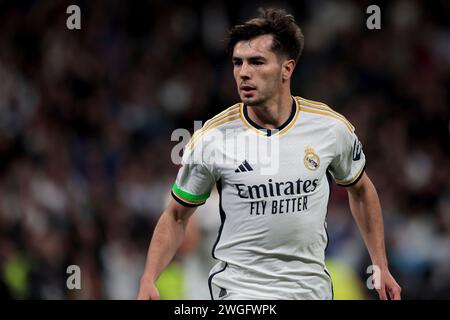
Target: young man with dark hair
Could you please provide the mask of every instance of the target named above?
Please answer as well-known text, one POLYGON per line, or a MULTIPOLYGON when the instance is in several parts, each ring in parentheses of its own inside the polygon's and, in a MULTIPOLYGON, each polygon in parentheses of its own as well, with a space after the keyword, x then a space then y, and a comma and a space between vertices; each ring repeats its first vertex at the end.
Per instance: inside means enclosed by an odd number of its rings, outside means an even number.
POLYGON ((365 241, 373 264, 379 267, 380 285, 377 289, 381 299, 400 299, 400 287, 389 272, 385 250, 382 214, 376 190, 365 172, 365 156, 353 127, 344 117, 324 104, 291 95, 290 86, 292 75, 303 48, 303 36, 292 15, 278 9, 261 10, 260 16, 234 28, 230 32, 229 43, 235 81, 242 102, 229 108, 210 120, 196 133, 184 150, 183 162, 172 190, 173 200, 160 218, 152 239, 138 297, 140 299, 159 299, 155 281, 175 254, 183 239, 186 226, 196 207, 205 203, 215 183, 221 196, 220 209, 222 222, 212 255, 219 261, 209 275, 211 299, 333 299, 332 283, 325 265, 325 251, 328 241, 326 229, 326 215, 330 189, 327 176, 332 176, 336 183, 347 188, 351 211, 365 241), (245 152, 245 148, 257 148, 259 143, 275 142, 279 148, 270 161, 277 162, 277 170, 263 173, 262 163, 245 152), (245 147, 243 143, 232 149, 223 149, 232 140, 242 141, 247 136, 258 142, 245 147), (214 138, 217 132, 222 139, 214 138))

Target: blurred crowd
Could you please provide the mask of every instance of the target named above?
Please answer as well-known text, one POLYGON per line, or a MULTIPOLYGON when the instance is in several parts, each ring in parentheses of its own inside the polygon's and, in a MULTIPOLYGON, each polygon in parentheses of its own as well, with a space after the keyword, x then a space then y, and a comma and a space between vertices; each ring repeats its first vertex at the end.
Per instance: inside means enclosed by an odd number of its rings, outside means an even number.
MULTIPOLYGON (((170 140, 173 129, 184 128, 192 132, 194 120, 205 120, 238 101, 229 58, 225 51, 226 32, 230 26, 254 16, 261 2, 195 1, 189 4, 178 1, 149 0, 133 1, 19 1, 0 1, 0 296, 18 299, 132 299, 136 296, 153 227, 163 210, 177 171, 171 160, 171 152, 177 141, 170 140), (77 3, 81 9, 81 30, 68 30, 66 7, 77 3), (68 265, 78 265, 82 273, 81 290, 67 290, 68 265)), ((366 25, 368 1, 310 1, 270 2, 294 14, 305 35, 305 48, 293 81, 293 94, 324 102, 347 117, 355 126, 368 160, 367 171, 377 188, 383 207, 390 267, 403 289, 403 297, 413 299, 450 299, 450 145, 449 140, 450 74, 450 5, 448 1, 386 1, 381 4, 381 30, 368 30, 366 25)), ((376 298, 375 292, 364 289, 370 260, 350 212, 345 189, 334 186, 328 212, 329 247, 327 255, 356 273, 367 298, 376 298)))

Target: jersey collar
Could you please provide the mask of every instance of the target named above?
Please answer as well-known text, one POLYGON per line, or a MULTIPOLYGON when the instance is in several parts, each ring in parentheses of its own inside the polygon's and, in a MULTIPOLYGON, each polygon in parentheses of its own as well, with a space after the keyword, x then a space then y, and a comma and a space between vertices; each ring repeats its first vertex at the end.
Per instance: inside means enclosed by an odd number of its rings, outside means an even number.
POLYGON ((293 98, 292 106, 292 110, 290 115, 286 122, 285 121, 282 125, 275 129, 270 129, 264 128, 257 124, 252 120, 250 118, 248 114, 248 108, 246 104, 242 104, 241 111, 241 116, 244 123, 251 129, 257 133, 263 135, 270 137, 276 135, 281 135, 292 127, 298 117, 299 111, 296 100, 293 98))

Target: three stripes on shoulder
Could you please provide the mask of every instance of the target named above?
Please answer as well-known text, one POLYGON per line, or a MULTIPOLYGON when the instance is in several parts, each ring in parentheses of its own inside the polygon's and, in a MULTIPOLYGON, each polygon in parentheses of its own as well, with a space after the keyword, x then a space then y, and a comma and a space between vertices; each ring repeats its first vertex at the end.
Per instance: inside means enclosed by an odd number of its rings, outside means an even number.
MULTIPOLYGON (((232 121, 240 119, 241 116, 240 111, 242 103, 238 103, 225 110, 206 122, 202 129, 197 131, 187 145, 187 148, 193 149, 196 143, 202 135, 203 136, 207 132, 219 126, 232 121)), ((353 132, 355 129, 353 125, 341 114, 335 111, 323 103, 302 98, 296 95, 295 99, 299 107, 300 111, 317 114, 334 118, 345 124, 349 131, 353 132)))
POLYGON ((341 114, 335 111, 327 105, 323 103, 299 97, 295 97, 295 98, 299 105, 301 111, 311 113, 322 115, 326 116, 331 117, 340 121, 348 128, 350 132, 353 132, 355 129, 353 125, 341 114))

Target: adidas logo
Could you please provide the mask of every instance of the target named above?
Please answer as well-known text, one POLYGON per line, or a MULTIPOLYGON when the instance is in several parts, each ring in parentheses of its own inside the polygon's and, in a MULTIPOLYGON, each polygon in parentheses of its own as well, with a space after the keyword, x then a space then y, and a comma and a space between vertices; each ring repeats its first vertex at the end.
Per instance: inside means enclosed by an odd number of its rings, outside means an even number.
POLYGON ((219 298, 223 297, 227 294, 227 290, 223 288, 222 287, 219 294, 219 298))
POLYGON ((235 171, 237 173, 242 172, 246 172, 253 171, 253 169, 247 161, 246 159, 235 171))

